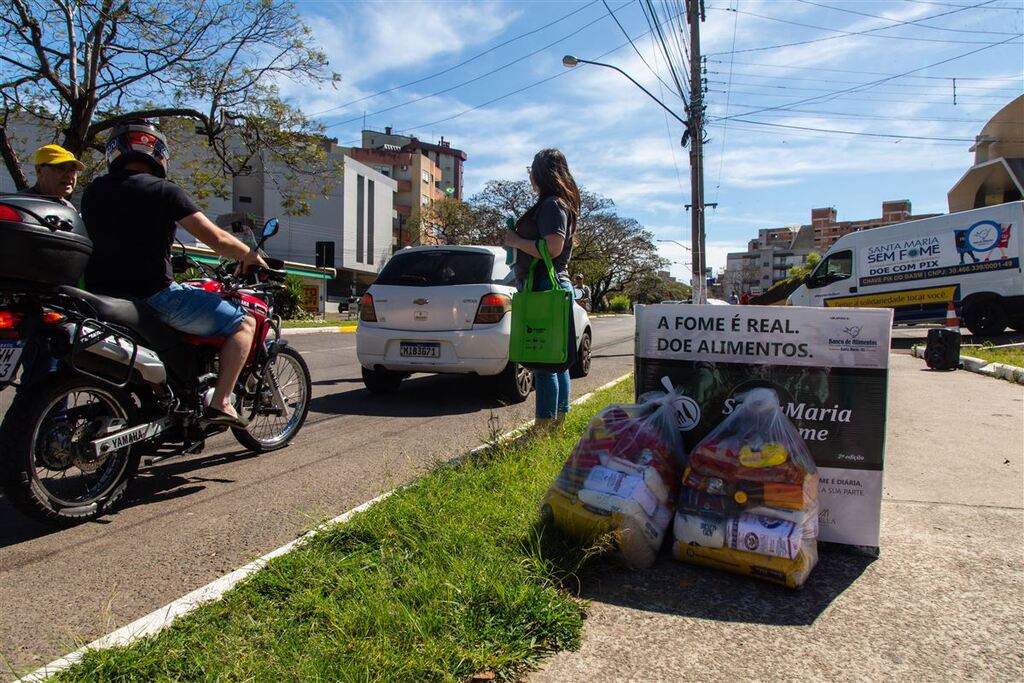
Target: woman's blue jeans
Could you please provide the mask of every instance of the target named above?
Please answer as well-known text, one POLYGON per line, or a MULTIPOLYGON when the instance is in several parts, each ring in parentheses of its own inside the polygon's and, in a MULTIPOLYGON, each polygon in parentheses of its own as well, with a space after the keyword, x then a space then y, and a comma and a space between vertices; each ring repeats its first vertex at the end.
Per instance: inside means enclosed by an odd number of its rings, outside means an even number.
MULTIPOLYGON (((559 413, 564 414, 568 412, 570 401, 570 384, 569 369, 559 372, 533 372, 536 397, 536 406, 535 417, 541 419, 548 419, 555 418, 559 413)), ((551 282, 545 277, 536 278, 534 291, 545 291, 551 289, 551 282)), ((571 281, 559 279, 558 283, 561 288, 571 293, 573 292, 571 281)), ((518 287, 521 291, 524 287, 524 283, 519 282, 518 287)))

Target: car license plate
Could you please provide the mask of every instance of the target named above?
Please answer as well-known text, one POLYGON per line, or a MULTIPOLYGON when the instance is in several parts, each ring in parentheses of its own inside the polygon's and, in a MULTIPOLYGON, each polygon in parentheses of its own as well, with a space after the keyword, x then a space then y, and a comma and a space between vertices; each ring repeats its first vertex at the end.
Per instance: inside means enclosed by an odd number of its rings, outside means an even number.
POLYGON ((405 357, 430 358, 440 358, 440 343, 426 343, 400 342, 400 356, 405 357))
POLYGON ((23 348, 22 343, 15 341, 0 341, 0 382, 10 381, 14 377, 23 348))

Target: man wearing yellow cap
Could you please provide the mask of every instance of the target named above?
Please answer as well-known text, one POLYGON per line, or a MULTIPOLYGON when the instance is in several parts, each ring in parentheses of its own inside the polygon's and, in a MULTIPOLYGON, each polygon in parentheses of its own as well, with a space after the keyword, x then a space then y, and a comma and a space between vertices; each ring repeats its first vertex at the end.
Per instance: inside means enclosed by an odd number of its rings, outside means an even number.
POLYGON ((23 192, 28 194, 54 197, 70 206, 70 198, 77 184, 78 173, 84 169, 84 165, 71 152, 56 144, 42 146, 36 151, 34 159, 37 183, 23 192))

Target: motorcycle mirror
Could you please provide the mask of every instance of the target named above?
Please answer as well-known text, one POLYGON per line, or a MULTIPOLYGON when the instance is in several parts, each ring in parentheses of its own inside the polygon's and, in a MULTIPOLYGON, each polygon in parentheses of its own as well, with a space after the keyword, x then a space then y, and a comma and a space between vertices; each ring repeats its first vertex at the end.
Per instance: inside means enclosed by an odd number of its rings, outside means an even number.
POLYGON ((263 241, 277 233, 279 229, 279 222, 277 218, 270 218, 265 224, 262 234, 263 241))

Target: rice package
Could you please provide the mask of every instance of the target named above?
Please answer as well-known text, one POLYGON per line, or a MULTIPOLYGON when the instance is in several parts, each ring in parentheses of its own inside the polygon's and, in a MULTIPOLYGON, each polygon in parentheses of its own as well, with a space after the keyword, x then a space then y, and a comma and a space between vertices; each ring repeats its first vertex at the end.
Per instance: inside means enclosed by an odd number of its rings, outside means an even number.
POLYGON ((795 427, 782 412, 777 394, 769 388, 755 388, 737 397, 738 407, 694 448, 682 478, 682 485, 673 526, 673 555, 682 561, 745 574, 795 588, 802 586, 817 561, 818 510, 817 506, 818 476, 812 457, 795 427))
POLYGON ((638 404, 609 406, 592 419, 558 476, 544 497, 543 511, 564 533, 589 541, 611 532, 617 549, 633 568, 646 568, 653 564, 671 523, 685 457, 683 444, 676 423, 676 407, 673 401, 681 397, 671 392, 638 404))

